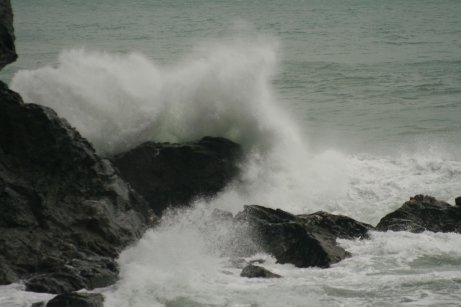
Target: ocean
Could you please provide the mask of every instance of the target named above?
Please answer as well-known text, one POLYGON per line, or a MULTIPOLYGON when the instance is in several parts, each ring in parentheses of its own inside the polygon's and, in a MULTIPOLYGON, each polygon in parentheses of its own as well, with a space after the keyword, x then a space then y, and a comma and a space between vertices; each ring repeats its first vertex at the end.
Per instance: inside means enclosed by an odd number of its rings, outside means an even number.
MULTIPOLYGON (((425 194, 452 203, 461 193, 461 2, 457 0, 385 0, 307 0, 303 1, 255 0, 171 0, 102 1, 48 0, 44 1, 12 0, 18 61, 3 68, 0 78, 27 101, 49 106, 66 119, 104 156, 124 151, 146 141, 186 142, 196 140, 206 135, 226 137, 241 144, 247 153, 241 181, 231 184, 211 201, 197 200, 191 209, 164 217, 161 227, 148 231, 140 241, 120 254, 120 280, 113 286, 95 291, 104 293, 106 307, 188 306, 244 307, 295 306, 459 306, 461 299, 461 235, 446 233, 371 232, 369 240, 337 240, 353 256, 327 269, 312 268, 300 269, 288 264, 281 265, 268 255, 254 255, 254 259, 265 259, 264 267, 285 278, 261 280, 241 278, 239 269, 228 267, 228 260, 209 254, 199 230, 201 222, 215 208, 237 213, 247 204, 257 204, 296 213, 312 213, 319 210, 345 215, 373 225, 416 194, 425 194)), ((0 287, 0 306, 22 307, 53 296, 24 292, 22 283, 0 287)))

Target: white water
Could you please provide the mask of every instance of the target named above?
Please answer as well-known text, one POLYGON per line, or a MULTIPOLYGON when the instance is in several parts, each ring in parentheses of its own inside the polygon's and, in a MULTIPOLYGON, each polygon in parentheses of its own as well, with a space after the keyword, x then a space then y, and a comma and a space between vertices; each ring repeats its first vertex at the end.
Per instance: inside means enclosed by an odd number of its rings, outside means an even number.
POLYGON ((271 258, 266 255, 257 255, 251 259, 265 259, 264 267, 285 277, 281 279, 258 280, 239 277, 240 269, 228 267, 226 259, 218 259, 202 253, 199 244, 200 240, 193 227, 188 227, 183 224, 164 230, 148 232, 142 241, 135 247, 123 253, 119 259, 122 266, 121 280, 114 288, 106 291, 106 306, 134 307, 155 306, 369 306, 398 306, 402 305, 417 306, 456 305, 459 301, 459 291, 461 287, 461 277, 457 268, 460 258, 461 239, 459 235, 425 233, 421 234, 399 233, 372 233, 371 240, 361 241, 340 240, 340 244, 352 253, 353 257, 345 260, 329 269, 324 270, 316 268, 300 269, 290 265, 279 265, 271 258))
POLYGON ((91 141, 99 153, 105 154, 125 151, 143 142, 151 140, 177 142, 196 140, 206 135, 227 137, 247 147, 268 146, 274 137, 298 139, 295 125, 288 122, 286 116, 273 101, 270 84, 276 62, 276 44, 268 42, 252 43, 242 41, 231 44, 217 44, 204 46, 194 54, 172 67, 164 67, 154 63, 141 54, 120 55, 80 50, 72 50, 61 53, 58 68, 46 67, 33 71, 19 71, 12 80, 11 88, 21 93, 26 102, 34 102, 51 107, 61 116, 67 119, 85 137, 91 141))

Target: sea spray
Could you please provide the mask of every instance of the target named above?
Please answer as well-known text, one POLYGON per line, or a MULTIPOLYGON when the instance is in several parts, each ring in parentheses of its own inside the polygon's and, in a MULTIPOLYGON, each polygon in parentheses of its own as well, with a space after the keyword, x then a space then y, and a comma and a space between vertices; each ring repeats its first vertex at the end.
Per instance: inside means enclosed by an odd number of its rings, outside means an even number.
POLYGON ((49 106, 66 119, 85 137, 92 143, 100 154, 112 154, 129 149, 145 141, 158 141, 181 142, 195 140, 207 135, 227 137, 243 146, 247 153, 247 160, 242 165, 242 180, 231 187, 221 196, 223 207, 234 213, 241 209, 244 203, 259 203, 300 213, 307 212, 308 201, 316 197, 342 197, 346 195, 347 180, 344 157, 341 153, 332 150, 314 157, 310 155, 307 142, 300 134, 298 124, 287 111, 283 109, 273 92, 271 83, 277 64, 277 43, 270 40, 258 40, 251 42, 242 39, 227 43, 206 44, 176 66, 161 67, 139 54, 120 55, 80 50, 65 51, 60 55, 58 68, 46 67, 33 71, 19 71, 13 79, 11 87, 21 93, 26 101, 49 106))
MULTIPOLYGON (((210 216, 210 209, 202 204, 196 204, 195 208, 181 210, 163 217, 161 226, 153 231, 148 231, 139 243, 120 254, 119 263, 121 267, 120 280, 113 289, 107 289, 103 292, 106 297, 105 306, 130 307, 159 306, 253 306, 279 306, 280 302, 277 293, 271 293, 271 288, 279 286, 277 282, 266 280, 258 281, 240 277, 241 268, 232 265, 227 257, 219 258, 207 248, 207 241, 212 233, 203 234, 203 222, 208 220, 210 216)), ((258 259, 263 261, 265 266, 277 273, 283 266, 275 265, 275 260, 268 255, 260 254, 246 260, 258 259)), ((306 292, 299 297, 288 298, 292 306, 299 306, 306 297, 306 292)), ((316 299, 311 296, 312 302, 316 299)))
POLYGON ((254 44, 246 42, 238 42, 231 44, 216 44, 205 48, 173 67, 164 67, 157 65, 141 54, 131 54, 125 55, 86 51, 82 49, 61 52, 58 68, 46 67, 33 71, 19 71, 12 80, 11 87, 22 94, 25 101, 49 106, 66 119, 103 154, 111 154, 127 150, 145 141, 159 141, 180 142, 196 140, 206 135, 227 137, 249 148, 256 146, 269 146, 275 135, 286 129, 284 137, 290 137, 295 127, 275 103, 271 92, 270 83, 276 63, 276 46, 254 44))
POLYGON ((207 251, 205 238, 199 229, 210 214, 209 208, 197 203, 195 208, 183 210, 178 214, 167 215, 163 220, 162 226, 154 231, 148 231, 141 241, 121 254, 119 260, 121 268, 120 280, 114 287, 103 290, 106 307, 183 306, 301 306, 329 306, 388 305, 397 306, 414 303, 434 304, 441 300, 454 305, 458 297, 457 291, 461 289, 457 267, 460 259, 460 236, 456 234, 426 232, 419 234, 403 232, 371 232, 370 240, 338 240, 339 244, 351 252, 353 256, 327 269, 313 268, 297 268, 290 264, 284 265, 276 264, 274 259, 268 255, 258 254, 245 260, 262 260, 262 266, 283 276, 282 280, 240 278, 240 268, 229 264, 229 258, 219 258, 207 251), (438 267, 437 271, 433 270, 434 266, 438 267))

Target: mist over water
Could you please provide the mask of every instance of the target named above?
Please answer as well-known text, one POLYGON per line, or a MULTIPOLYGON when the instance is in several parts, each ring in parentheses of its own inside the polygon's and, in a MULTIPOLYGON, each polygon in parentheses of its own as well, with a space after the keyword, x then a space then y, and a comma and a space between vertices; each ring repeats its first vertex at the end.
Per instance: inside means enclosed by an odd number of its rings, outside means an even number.
MULTIPOLYGON (((147 232, 143 239, 120 255, 120 281, 114 286, 100 290, 106 297, 105 307, 185 306, 457 306, 461 298, 460 236, 455 234, 372 232, 370 240, 356 241, 338 240, 354 256, 325 270, 315 268, 303 269, 278 264, 268 255, 254 255, 265 260, 264 267, 285 277, 274 281, 239 278, 240 270, 229 266, 227 258, 219 258, 210 247, 209 237, 201 232, 203 221, 216 207, 237 214, 245 204, 257 204, 298 213, 312 213, 319 210, 345 215, 375 225, 385 215, 416 194, 428 194, 453 204, 455 196, 461 196, 461 125, 459 34, 459 1, 437 3, 425 0, 396 3, 298 1, 281 5, 275 1, 189 2, 185 3, 145 1, 111 7, 96 2, 91 13, 82 6, 72 4, 83 19, 71 19, 69 30, 57 33, 61 40, 46 53, 33 59, 49 58, 48 62, 12 73, 11 88, 21 94, 25 101, 51 107, 90 141, 101 156, 122 152, 146 141, 167 142, 194 141, 206 135, 226 137, 242 145, 248 155, 241 165, 243 175, 210 201, 198 199, 191 209, 165 215, 159 228, 147 232), (85 49, 67 41, 69 31, 85 42, 85 49), (93 22, 102 11, 112 17, 93 22)), ((18 284, 9 288, 0 288, 0 302, 22 307, 18 284)), ((30 43, 24 42, 21 48, 32 54, 30 43)), ((54 24, 65 23, 56 13, 54 24)), ((55 10, 69 11, 55 2, 55 10)))

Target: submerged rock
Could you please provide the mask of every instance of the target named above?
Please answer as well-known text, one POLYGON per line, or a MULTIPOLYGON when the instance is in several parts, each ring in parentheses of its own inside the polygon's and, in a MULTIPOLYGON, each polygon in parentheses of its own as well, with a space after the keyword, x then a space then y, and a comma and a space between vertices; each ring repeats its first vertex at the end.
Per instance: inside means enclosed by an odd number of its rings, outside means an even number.
POLYGON ((219 238, 218 242, 222 242, 222 254, 233 257, 248 257, 260 252, 267 253, 275 257, 278 263, 291 263, 298 267, 308 267, 312 266, 326 268, 351 255, 336 243, 337 238, 351 239, 360 238, 367 238, 367 231, 374 228, 370 225, 359 222, 345 216, 329 214, 321 211, 313 214, 305 215, 294 215, 279 209, 272 209, 256 205, 246 205, 243 212, 238 213, 234 219, 232 230, 228 236, 219 238))
POLYGON ((262 267, 253 265, 254 264, 250 264, 248 265, 242 269, 242 271, 240 275, 241 277, 254 278, 282 278, 282 276, 271 272, 266 269, 262 267))
POLYGON ((129 151, 110 158, 114 166, 118 168, 123 179, 127 181, 134 189, 146 199, 155 213, 159 215, 168 207, 187 205, 196 197, 208 197, 213 196, 220 191, 233 179, 238 175, 239 171, 237 164, 243 155, 241 146, 227 139, 218 137, 204 137, 200 141, 180 144, 146 142, 129 151))
POLYGON ((424 231, 441 232, 450 232, 461 233, 461 207, 459 206, 461 202, 461 198, 456 198, 456 206, 453 206, 443 201, 436 200, 433 196, 416 195, 406 202, 398 209, 382 218, 376 227, 377 231, 385 231, 389 230, 396 231, 407 231, 415 233, 419 233, 424 231))
POLYGON ((141 236, 146 228, 155 218, 147 203, 121 179, 108 161, 98 157, 90 144, 64 120, 59 118, 52 109, 33 104, 24 104, 20 96, 0 81, 0 280, 0 284, 7 284, 23 279, 30 279, 26 283, 28 290, 56 293, 106 286, 115 282, 118 271, 113 260, 121 250, 141 236))
POLYGON ((97 293, 70 293, 66 294, 62 294, 57 296, 52 299, 47 303, 46 307, 103 307, 104 298, 101 294, 97 293))

